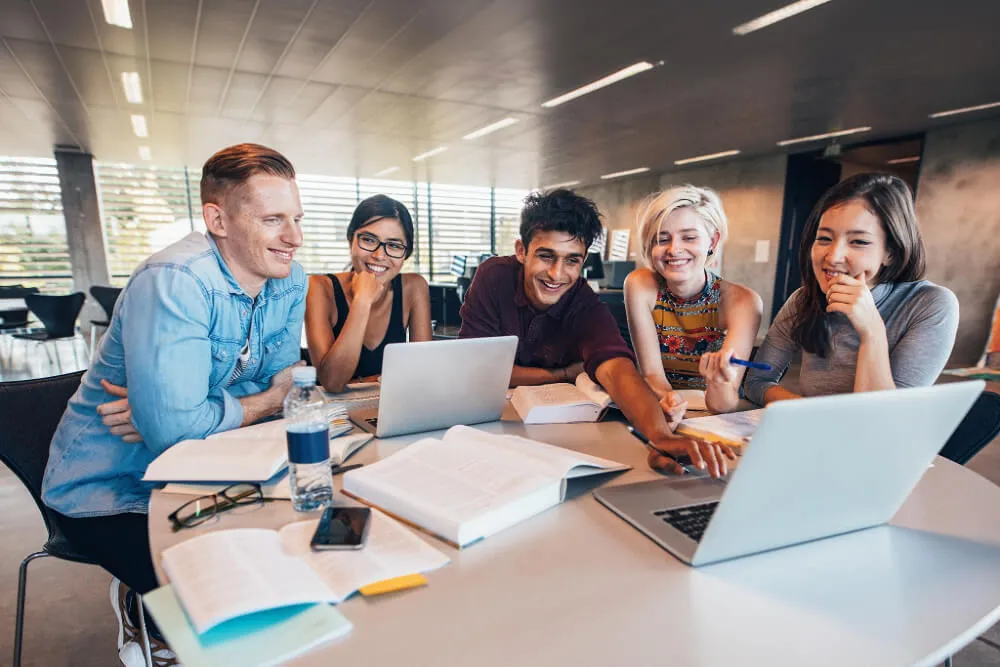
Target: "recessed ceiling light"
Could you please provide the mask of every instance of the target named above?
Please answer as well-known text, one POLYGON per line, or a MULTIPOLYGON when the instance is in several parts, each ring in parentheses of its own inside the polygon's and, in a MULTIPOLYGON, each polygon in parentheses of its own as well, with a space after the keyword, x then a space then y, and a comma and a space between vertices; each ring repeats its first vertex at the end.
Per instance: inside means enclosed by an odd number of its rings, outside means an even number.
POLYGON ((912 156, 910 157, 906 157, 889 160, 885 163, 892 165, 919 162, 921 158, 920 156, 912 156))
POLYGON ((441 146, 411 158, 415 161, 422 161, 426 159, 442 153, 449 148, 446 146, 441 146))
POLYGON ((472 132, 464 136, 463 139, 468 140, 473 140, 510 126, 520 121, 517 119, 512 117, 508 117, 472 132))
POLYGON ((929 115, 930 118, 939 118, 966 113, 1000 107, 1000 102, 995 102, 974 106, 955 109, 934 113, 929 115))
POLYGON ((657 66, 646 61, 642 61, 624 68, 586 85, 571 91, 542 103, 542 107, 549 108, 557 106, 635 75, 649 70, 657 66))
POLYGON ((133 104, 141 104, 143 100, 141 79, 138 72, 121 72, 122 83, 127 101, 133 104))
POLYGON ((600 178, 605 180, 642 173, 650 171, 650 168, 646 167, 637 168, 628 170, 601 175, 600 178))
POLYGON ((108 24, 128 29, 133 27, 129 9, 128 0, 102 0, 102 6, 105 19, 108 24))
POLYGON ((138 146, 138 152, 141 159, 147 161, 151 160, 151 152, 150 147, 145 145, 138 146))
POLYGON ((682 165, 732 156, 740 154, 740 150, 730 150, 726 151, 709 154, 674 161, 674 165, 682 165))
POLYGON ((871 131, 871 127, 865 126, 827 133, 790 139, 777 142, 778 146, 785 146, 794 144, 833 138, 871 131))
POLYGON ((131 117, 131 121, 135 135, 140 138, 144 138, 148 136, 148 130, 146 120, 143 114, 133 114, 131 117))
POLYGON ((733 28, 732 32, 736 35, 742 36, 771 25, 829 2, 831 0, 799 0, 733 28))
POLYGON ((391 166, 376 173, 373 177, 381 177, 386 176, 395 172, 399 170, 399 166, 391 166))
POLYGON ((581 181, 577 180, 570 181, 564 182, 547 185, 542 187, 542 190, 551 190, 559 188, 566 188, 574 186, 579 185, 581 181))

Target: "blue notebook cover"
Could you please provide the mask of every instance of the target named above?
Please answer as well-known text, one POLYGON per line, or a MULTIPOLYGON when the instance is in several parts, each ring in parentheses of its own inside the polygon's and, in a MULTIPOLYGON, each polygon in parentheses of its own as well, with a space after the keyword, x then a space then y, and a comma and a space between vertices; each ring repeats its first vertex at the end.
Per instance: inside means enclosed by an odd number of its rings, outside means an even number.
POLYGON ((264 667, 280 664, 308 651, 322 643, 347 634, 352 628, 350 621, 335 607, 325 604, 306 605, 268 610, 241 617, 224 623, 199 636, 190 623, 171 585, 166 585, 143 596, 143 603, 153 617, 171 648, 185 667, 216 667, 226 665, 245 667, 264 667))

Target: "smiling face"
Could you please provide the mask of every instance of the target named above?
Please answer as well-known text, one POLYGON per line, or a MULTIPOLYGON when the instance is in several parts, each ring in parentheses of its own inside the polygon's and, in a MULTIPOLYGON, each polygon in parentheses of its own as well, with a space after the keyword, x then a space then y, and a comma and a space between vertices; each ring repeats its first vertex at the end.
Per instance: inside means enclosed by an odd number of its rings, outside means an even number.
POLYGON ((657 234, 654 238, 650 254, 651 267, 666 280, 668 284, 682 284, 692 281, 702 281, 709 250, 715 249, 719 239, 719 233, 710 234, 705 222, 690 207, 683 207, 674 210, 661 221, 657 234))
POLYGON ((826 294, 832 282, 838 275, 846 274, 864 281, 870 288, 875 285, 878 272, 891 261, 887 249, 885 231, 878 217, 872 213, 861 200, 852 200, 829 209, 822 215, 811 250, 811 256, 813 271, 822 292, 826 294))
POLYGON ((536 231, 530 241, 529 245, 526 249, 520 239, 515 242, 516 259, 524 265, 524 290, 530 303, 538 310, 544 310, 556 304, 559 300, 579 278, 586 255, 586 248, 583 240, 566 232, 554 231, 536 231))
POLYGON ((351 244, 351 263, 355 273, 369 272, 387 281, 393 279, 401 270, 405 261, 406 246, 406 238, 402 224, 395 218, 381 218, 369 224, 362 226, 355 231, 351 244), (386 253, 387 248, 391 254, 401 257, 393 257, 386 253), (374 251, 367 249, 379 246, 374 251))
POLYGON ((303 240, 300 224, 303 212, 296 183, 292 179, 266 174, 256 174, 224 196, 222 205, 208 203, 203 206, 206 226, 216 239, 227 265, 239 284, 254 297, 269 278, 284 278, 290 275, 293 257, 303 240))

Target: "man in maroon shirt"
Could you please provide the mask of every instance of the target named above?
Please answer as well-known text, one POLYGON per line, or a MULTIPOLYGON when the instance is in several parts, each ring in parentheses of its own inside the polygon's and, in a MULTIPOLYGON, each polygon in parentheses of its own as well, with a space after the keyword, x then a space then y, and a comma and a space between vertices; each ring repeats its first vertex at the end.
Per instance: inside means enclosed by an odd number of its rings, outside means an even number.
POLYGON ((684 472, 674 457, 688 456, 696 467, 708 469, 715 477, 726 474, 726 458, 734 458, 730 450, 719 445, 673 434, 659 402, 635 368, 633 356, 621 336, 613 316, 580 276, 587 250, 601 232, 600 215, 593 202, 568 190, 561 189, 529 196, 521 213, 520 239, 515 242, 515 256, 491 258, 480 265, 463 301, 460 338, 517 335, 519 342, 510 385, 533 385, 574 380, 583 371, 605 389, 636 429, 647 435, 651 446, 650 466, 678 472, 684 472))

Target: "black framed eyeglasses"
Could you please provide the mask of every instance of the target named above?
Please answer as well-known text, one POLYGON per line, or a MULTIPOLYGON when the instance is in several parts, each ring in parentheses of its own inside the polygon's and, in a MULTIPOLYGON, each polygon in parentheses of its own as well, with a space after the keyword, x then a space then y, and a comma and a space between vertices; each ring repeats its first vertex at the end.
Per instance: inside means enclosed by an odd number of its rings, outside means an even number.
POLYGON ((272 498, 265 498, 259 484, 247 483, 237 483, 229 486, 216 493, 200 496, 183 504, 168 516, 174 532, 199 525, 221 513, 241 506, 245 506, 272 501, 272 498))
POLYGON ((374 253, 382 246, 385 250, 385 254, 389 257, 396 259, 401 259, 405 257, 408 250, 408 245, 395 241, 382 241, 376 237, 369 234, 361 233, 357 235, 358 246, 367 252, 374 253))

